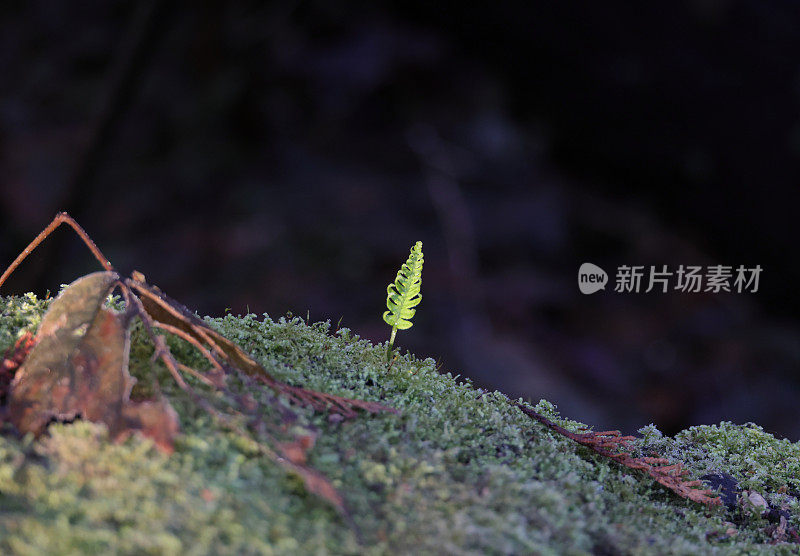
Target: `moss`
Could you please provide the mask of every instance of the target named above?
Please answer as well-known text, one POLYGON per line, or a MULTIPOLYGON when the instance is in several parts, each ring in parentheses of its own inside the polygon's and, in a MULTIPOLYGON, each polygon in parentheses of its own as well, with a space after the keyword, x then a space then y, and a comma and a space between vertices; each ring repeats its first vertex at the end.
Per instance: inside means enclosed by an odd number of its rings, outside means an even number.
MULTIPOLYGON (((13 554, 118 553, 157 554, 440 553, 539 554, 750 554, 769 546, 773 553, 798 554, 797 544, 770 545, 770 524, 756 513, 740 515, 723 507, 709 509, 681 499, 641 475, 610 463, 526 418, 502 393, 480 391, 450 375, 437 373, 434 361, 404 354, 387 370, 385 362, 386 345, 374 345, 343 329, 331 331, 329 323, 306 324, 299 318, 274 320, 251 316, 208 319, 209 323, 253 354, 269 372, 291 383, 342 395, 384 402, 402 410, 402 415, 365 415, 347 423, 330 422, 326 415, 300 410, 296 426, 319 434, 309 462, 328 476, 343 493, 359 532, 347 525, 329 505, 304 491, 299 481, 256 453, 247 440, 221 428, 172 384, 164 368, 150 364, 152 350, 138 328, 134 328, 130 371, 139 378, 138 395, 149 395, 158 385, 180 414, 183 433, 169 458, 156 451, 149 440, 136 435, 122 444, 109 443, 105 427, 85 422, 51 426, 49 435, 39 441, 15 438, 7 426, 0 440, 0 552, 13 554)), ((753 424, 693 427, 670 439, 651 425, 643 428, 635 449, 648 456, 654 450, 686 463, 693 476, 721 470, 732 475, 746 488, 761 492, 770 503, 791 509, 790 525, 799 526, 796 494, 800 445, 777 439, 753 424)), ((0 350, 9 347, 24 328, 36 327, 46 304, 30 296, 0 300, 0 350)), ((202 358, 179 339, 169 339, 178 359, 202 368, 202 358)), ((559 417, 555 405, 543 400, 536 408, 570 429, 582 424, 559 417)), ((221 407, 227 400, 206 389, 203 393, 221 407)), ((264 400, 272 393, 255 388, 250 394, 264 400)))

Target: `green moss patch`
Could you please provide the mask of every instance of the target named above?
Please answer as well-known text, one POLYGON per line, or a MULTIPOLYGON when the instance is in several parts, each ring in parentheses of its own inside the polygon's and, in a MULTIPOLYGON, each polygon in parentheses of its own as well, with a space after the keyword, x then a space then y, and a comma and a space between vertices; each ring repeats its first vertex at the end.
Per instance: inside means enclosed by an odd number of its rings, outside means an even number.
MULTIPOLYGON (((301 482, 255 451, 250 440, 223 429, 176 387, 162 365, 151 363, 152 349, 138 328, 134 328, 130 370, 139 380, 135 395, 146 396, 160 390, 180 413, 182 432, 171 457, 159 453, 148 439, 135 435, 122 444, 110 443, 104 426, 83 422, 51 425, 49 435, 39 440, 15 437, 7 424, 0 439, 0 552, 15 554, 128 553, 145 554, 395 554, 751 554, 767 548, 775 554, 800 554, 797 543, 776 542, 776 524, 752 509, 707 508, 679 498, 638 473, 609 462, 525 417, 502 393, 476 390, 467 382, 437 372, 434 361, 405 354, 387 370, 385 345, 374 345, 343 329, 332 331, 328 322, 308 325, 298 318, 273 320, 250 315, 206 320, 212 326, 243 347, 279 379, 316 390, 385 403, 401 410, 403 414, 364 415, 345 423, 300 408, 293 426, 317 435, 308 463, 329 477, 345 498, 356 527, 348 525, 327 503, 305 492, 301 482)), ((634 449, 641 455, 659 454, 685 464, 694 478, 712 472, 728 472, 742 488, 760 493, 773 508, 783 508, 789 516, 787 527, 800 527, 798 503, 800 444, 777 439, 753 424, 692 427, 670 439, 651 425, 643 428, 634 449)), ((30 296, 0 299, 0 349, 8 349, 24 329, 36 328, 47 303, 30 296)), ((179 339, 169 339, 176 358, 199 369, 206 366, 201 356, 179 339)), ((555 406, 543 400, 536 409, 573 431, 582 424, 559 417, 555 406)), ((257 401, 273 394, 243 382, 231 386, 247 390, 257 401)), ((192 383, 218 406, 224 407, 225 398, 192 383)))

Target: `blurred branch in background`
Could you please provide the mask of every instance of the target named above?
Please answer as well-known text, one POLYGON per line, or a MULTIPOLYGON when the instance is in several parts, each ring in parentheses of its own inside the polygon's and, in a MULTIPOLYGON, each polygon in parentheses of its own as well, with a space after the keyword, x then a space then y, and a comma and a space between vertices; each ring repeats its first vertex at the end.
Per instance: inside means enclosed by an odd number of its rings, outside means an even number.
POLYGON ((84 153, 78 160, 65 193, 60 201, 60 208, 80 220, 84 214, 86 202, 92 195, 95 176, 107 153, 126 112, 145 83, 149 64, 153 58, 161 38, 169 29, 174 0, 149 0, 138 4, 128 30, 112 61, 105 89, 100 95, 98 114, 93 117, 93 122, 84 153))
MULTIPOLYGON (((161 38, 169 29, 174 2, 170 0, 151 0, 138 4, 130 25, 112 60, 104 91, 99 94, 98 111, 93 118, 83 155, 78 159, 63 195, 59 200, 58 209, 69 213, 79 221, 85 221, 87 212, 92 208, 90 201, 95 195, 96 176, 101 165, 108 164, 107 155, 129 108, 146 82, 148 67, 155 54, 161 38)), ((49 264, 64 264, 68 258, 62 244, 72 238, 61 235, 54 235, 52 250, 55 254, 49 264)), ((47 286, 46 267, 40 264, 33 269, 32 281, 36 290, 47 286)), ((113 188, 114 184, 102 185, 113 188)))

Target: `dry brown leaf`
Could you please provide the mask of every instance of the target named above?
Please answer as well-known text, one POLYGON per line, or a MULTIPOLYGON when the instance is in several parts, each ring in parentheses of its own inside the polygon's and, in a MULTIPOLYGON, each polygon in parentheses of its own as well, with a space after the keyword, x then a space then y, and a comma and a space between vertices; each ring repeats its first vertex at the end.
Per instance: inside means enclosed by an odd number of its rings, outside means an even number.
POLYGON ((177 416, 166 401, 133 403, 128 397, 134 382, 128 371, 129 329, 121 314, 101 307, 119 277, 114 272, 98 272, 81 278, 65 289, 52 304, 42 320, 35 345, 17 372, 9 396, 9 420, 22 432, 40 435, 51 421, 69 421, 79 417, 94 422, 106 423, 113 438, 122 439, 136 429, 153 438, 162 450, 171 452, 173 439, 178 430, 177 416))
POLYGON ((17 371, 27 357, 28 354, 35 344, 35 337, 30 331, 25 331, 18 339, 14 345, 5 352, 0 368, 0 406, 5 406, 6 401, 11 388, 11 384, 17 371))
POLYGON ((702 482, 697 480, 686 480, 684 476, 689 472, 679 463, 670 465, 667 459, 655 457, 647 457, 635 458, 624 450, 635 437, 631 436, 622 436, 619 431, 608 431, 577 433, 568 430, 558 425, 532 409, 520 403, 516 403, 517 407, 527 415, 543 424, 552 430, 580 444, 589 448, 598 454, 613 460, 626 467, 643 471, 660 484, 676 493, 680 496, 707 505, 722 505, 720 498, 711 490, 703 487, 702 482))

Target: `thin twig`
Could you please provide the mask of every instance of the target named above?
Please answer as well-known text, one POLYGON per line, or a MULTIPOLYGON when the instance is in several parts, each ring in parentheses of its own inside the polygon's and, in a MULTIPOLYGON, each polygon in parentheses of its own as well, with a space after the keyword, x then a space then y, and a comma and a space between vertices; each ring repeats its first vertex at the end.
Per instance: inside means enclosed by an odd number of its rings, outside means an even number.
POLYGON ((74 230, 87 246, 91 252, 103 267, 106 271, 114 271, 113 267, 97 246, 80 225, 66 212, 60 212, 54 218, 48 226, 38 234, 30 244, 21 252, 0 277, 0 287, 22 262, 30 254, 56 229, 62 224, 66 223, 74 230))
POLYGON ((217 387, 218 385, 208 378, 201 373, 189 366, 179 362, 177 362, 178 368, 189 374, 190 374, 208 386, 217 387))
POLYGON ((193 345, 218 371, 223 371, 223 367, 216 359, 210 351, 195 338, 181 329, 177 327, 155 320, 153 320, 154 326, 177 336, 193 345))
POLYGON ((193 331, 199 336, 218 354, 225 359, 228 355, 219 346, 208 334, 199 327, 194 325, 190 322, 193 316, 185 314, 177 309, 143 286, 143 284, 139 284, 133 280, 128 280, 127 283, 131 288, 144 295, 180 321, 189 324, 193 331))

